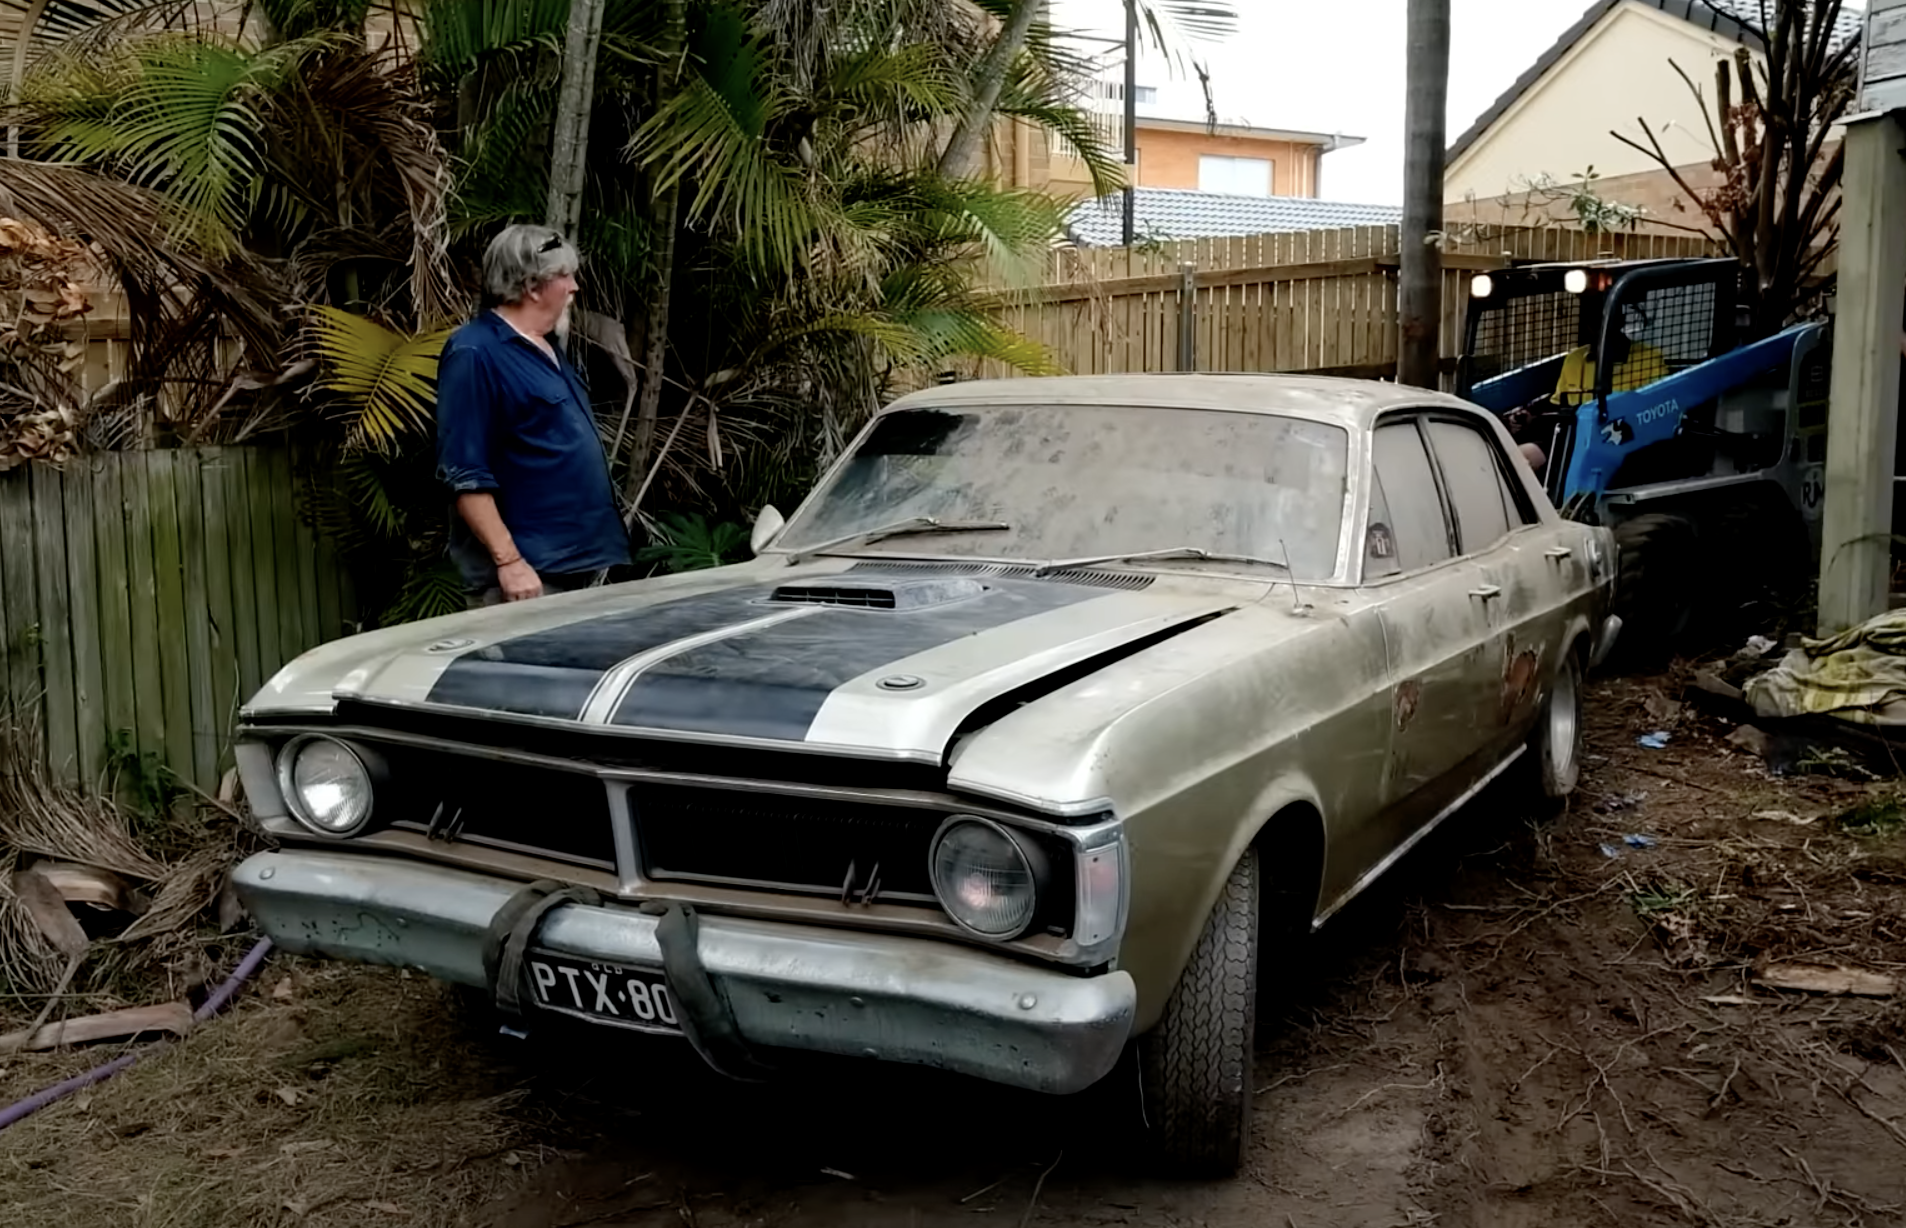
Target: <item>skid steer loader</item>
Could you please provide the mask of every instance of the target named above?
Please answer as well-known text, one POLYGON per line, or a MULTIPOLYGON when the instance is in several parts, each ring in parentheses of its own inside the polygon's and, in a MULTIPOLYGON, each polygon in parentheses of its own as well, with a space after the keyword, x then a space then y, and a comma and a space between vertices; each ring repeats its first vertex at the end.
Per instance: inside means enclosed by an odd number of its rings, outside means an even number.
POLYGON ((1541 479, 1563 514, 1612 527, 1620 550, 1617 610, 1623 620, 1622 642, 1632 652, 1662 651, 1674 645, 1698 614, 1723 620, 1793 600, 1815 572, 1820 533, 1830 352, 1826 323, 1805 321, 1761 339, 1747 339, 1737 312, 1742 265, 1729 258, 1526 265, 1476 275, 1471 282, 1456 393, 1503 416, 1516 440, 1542 449, 1541 479))

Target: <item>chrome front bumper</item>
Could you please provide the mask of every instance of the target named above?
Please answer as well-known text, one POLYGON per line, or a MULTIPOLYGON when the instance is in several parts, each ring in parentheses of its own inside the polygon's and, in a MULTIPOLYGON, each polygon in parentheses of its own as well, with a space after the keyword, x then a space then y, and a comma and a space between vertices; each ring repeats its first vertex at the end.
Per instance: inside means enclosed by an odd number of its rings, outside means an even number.
MULTIPOLYGON (((741 1037, 753 1045, 920 1064, 1045 1093, 1071 1093, 1094 1084, 1116 1064, 1135 1017, 1135 986, 1128 972, 1073 976, 937 941, 703 914, 696 949, 703 967, 728 1000, 741 1037)), ((262 853, 245 860, 234 873, 234 885, 245 906, 275 944, 295 953, 412 968, 444 980, 488 989, 482 950, 490 922, 521 884, 449 868, 367 855, 298 850, 262 853)), ((536 947, 586 961, 662 967, 657 918, 628 906, 567 903, 550 910, 537 933, 536 947)))

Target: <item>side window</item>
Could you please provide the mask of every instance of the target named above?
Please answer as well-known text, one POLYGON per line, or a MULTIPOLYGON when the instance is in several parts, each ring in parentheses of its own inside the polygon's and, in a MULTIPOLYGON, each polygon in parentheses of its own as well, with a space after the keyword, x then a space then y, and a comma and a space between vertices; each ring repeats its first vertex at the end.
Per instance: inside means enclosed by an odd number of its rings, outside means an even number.
POLYGON ((1508 488, 1503 469, 1504 461, 1498 443, 1467 424, 1439 419, 1428 424, 1429 433, 1455 515, 1458 538, 1464 553, 1475 553, 1487 549, 1524 522, 1517 502, 1508 488))
POLYGON ((1450 538, 1435 478, 1420 432, 1413 420, 1378 425, 1373 436, 1375 484, 1372 488, 1370 522, 1366 527, 1366 574, 1379 575, 1411 571, 1451 557, 1450 538), (1379 571, 1368 568, 1372 562, 1384 564, 1379 571), (1382 558, 1385 549, 1394 557, 1382 558))

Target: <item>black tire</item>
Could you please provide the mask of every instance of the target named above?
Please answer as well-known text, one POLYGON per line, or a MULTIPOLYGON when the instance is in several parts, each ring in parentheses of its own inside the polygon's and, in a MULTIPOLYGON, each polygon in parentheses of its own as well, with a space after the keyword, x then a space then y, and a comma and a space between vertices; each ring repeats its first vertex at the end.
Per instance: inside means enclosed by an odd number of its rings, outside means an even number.
POLYGON ((1551 803, 1563 801, 1573 793, 1579 781, 1584 739, 1581 711, 1583 676, 1582 656, 1579 650, 1570 650, 1560 663, 1528 744, 1528 752, 1532 761, 1529 779, 1537 796, 1551 803))
POLYGON ((1671 514, 1644 514, 1617 524, 1613 530, 1619 559, 1615 611, 1622 619, 1622 630, 1615 649, 1622 659, 1639 660, 1665 656, 1685 631, 1692 616, 1697 588, 1697 539, 1693 523, 1685 517, 1671 514))
POLYGON ((1183 1176, 1230 1177, 1241 1168, 1250 1136, 1261 892, 1258 854, 1251 848, 1232 869, 1158 1025, 1138 1042, 1143 1105, 1153 1152, 1167 1170, 1183 1176))

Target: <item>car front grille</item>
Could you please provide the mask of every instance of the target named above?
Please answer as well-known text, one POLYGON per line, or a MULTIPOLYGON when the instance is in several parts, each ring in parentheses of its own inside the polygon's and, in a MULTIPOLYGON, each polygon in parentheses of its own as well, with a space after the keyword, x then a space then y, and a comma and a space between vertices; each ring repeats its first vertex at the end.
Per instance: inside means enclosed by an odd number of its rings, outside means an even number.
POLYGON ((391 826, 425 833, 450 842, 489 846, 538 855, 614 872, 615 846, 606 787, 597 776, 458 754, 403 747, 381 748, 389 765, 390 795, 380 791, 379 808, 394 816, 391 826))
POLYGON ((928 849, 944 814, 902 806, 689 786, 638 784, 630 786, 629 800, 645 875, 651 879, 726 883, 840 897, 849 902, 935 902, 928 871, 928 849))

